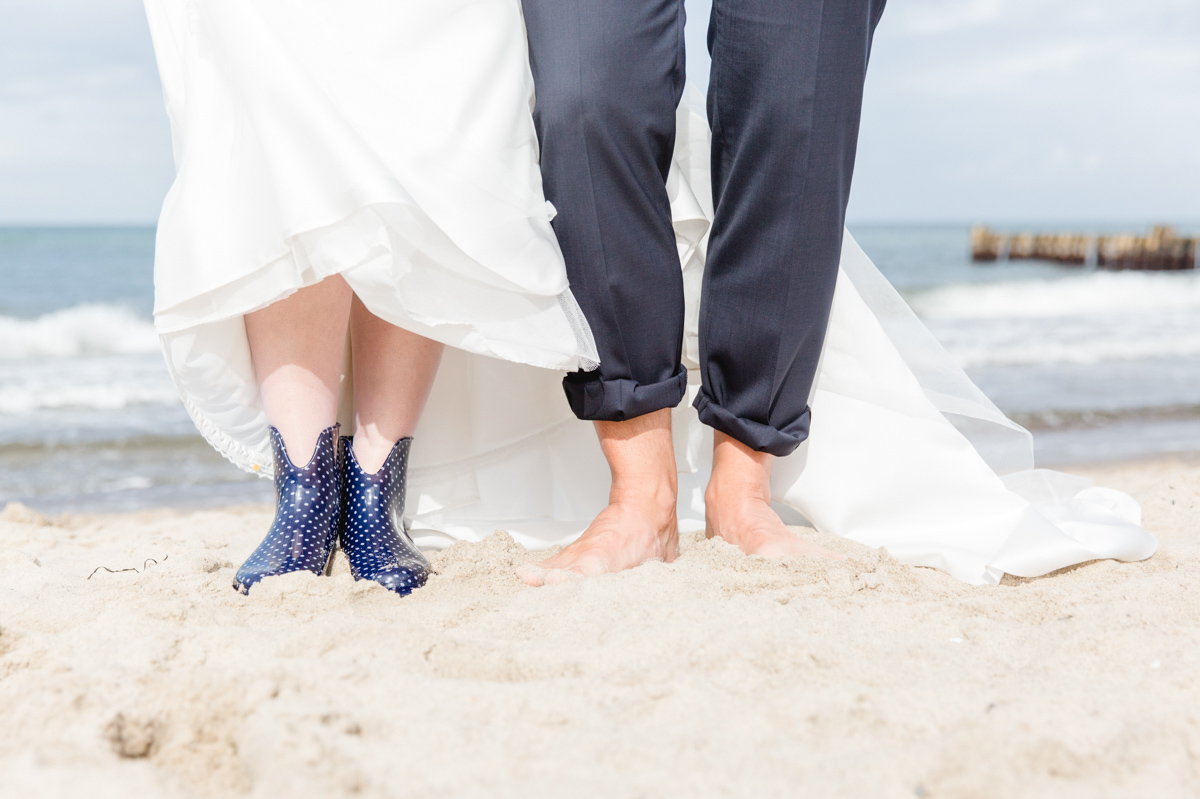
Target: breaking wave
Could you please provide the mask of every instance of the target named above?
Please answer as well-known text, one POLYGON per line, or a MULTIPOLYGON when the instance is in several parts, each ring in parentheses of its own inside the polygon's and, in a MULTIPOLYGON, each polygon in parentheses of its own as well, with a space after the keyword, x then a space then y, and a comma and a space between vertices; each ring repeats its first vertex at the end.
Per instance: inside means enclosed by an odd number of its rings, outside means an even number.
POLYGON ((1087 363, 1200 355, 1200 273, 1101 273, 1095 272, 1054 281, 1018 281, 987 284, 954 285, 907 294, 906 299, 947 350, 965 367, 1060 363, 1087 363))
POLYGON ((125 308, 110 305, 89 304, 76 306, 29 319, 0 316, 0 359, 9 360, 35 358, 74 358, 92 356, 159 352, 159 343, 152 322, 142 318, 125 308))
POLYGON ((906 294, 906 298, 918 315, 927 319, 1058 317, 1109 314, 1136 314, 1163 311, 1200 311, 1200 273, 1188 272, 1181 273, 1109 272, 1093 272, 1057 280, 1038 280, 954 285, 906 294))

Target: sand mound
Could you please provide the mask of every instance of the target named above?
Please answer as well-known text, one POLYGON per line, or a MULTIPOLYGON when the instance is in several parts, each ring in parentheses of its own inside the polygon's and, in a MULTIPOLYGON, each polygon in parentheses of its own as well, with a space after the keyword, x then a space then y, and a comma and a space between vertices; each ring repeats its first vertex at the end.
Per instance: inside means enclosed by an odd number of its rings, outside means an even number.
POLYGON ((807 531, 819 543, 851 555, 846 562, 747 558, 721 542, 688 539, 675 564, 653 563, 620 575, 539 589, 520 585, 511 571, 529 556, 504 533, 434 555, 435 577, 408 600, 352 579, 343 563, 329 579, 297 574, 263 582, 248 599, 230 589, 234 566, 255 546, 270 519, 263 508, 180 514, 170 512, 50 519, 13 505, 0 515, 0 794, 17 796, 526 796, 790 796, 955 797, 1187 795, 1200 781, 1200 530, 1196 530, 1200 467, 1176 461, 1111 469, 1106 482, 1138 492, 1149 528, 1162 536, 1161 554, 1143 564, 1092 563, 1044 578, 982 588, 964 585, 937 571, 901 566, 886 554, 807 531))

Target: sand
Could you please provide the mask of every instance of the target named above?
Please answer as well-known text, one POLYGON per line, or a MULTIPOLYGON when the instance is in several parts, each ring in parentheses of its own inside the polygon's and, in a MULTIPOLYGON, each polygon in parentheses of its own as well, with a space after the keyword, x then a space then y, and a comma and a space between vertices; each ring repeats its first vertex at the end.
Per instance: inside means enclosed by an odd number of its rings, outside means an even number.
POLYGON ((230 589, 234 565, 253 549, 270 520, 266 508, 49 518, 9 505, 0 521, 0 796, 422 796, 705 797, 709 796, 1018 797, 1196 796, 1200 787, 1200 462, 1165 460, 1090 469, 1104 483, 1132 491, 1144 504, 1146 526, 1161 537, 1161 552, 1145 563, 1094 562, 1036 579, 972 588, 934 570, 901 566, 885 554, 807 531, 803 533, 851 556, 847 562, 749 559, 724 543, 689 539, 675 564, 653 563, 619 575, 539 589, 525 588, 510 572, 530 556, 503 533, 434 555, 437 572, 426 588, 406 600, 352 579, 341 562, 331 578, 297 574, 262 583, 248 599, 230 589))

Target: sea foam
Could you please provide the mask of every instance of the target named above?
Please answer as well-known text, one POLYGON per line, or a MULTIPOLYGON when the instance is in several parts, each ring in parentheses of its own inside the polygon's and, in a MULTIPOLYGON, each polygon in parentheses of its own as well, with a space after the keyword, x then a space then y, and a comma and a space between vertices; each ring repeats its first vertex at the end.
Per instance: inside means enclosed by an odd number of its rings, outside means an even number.
POLYGON ((1164 311, 1200 310, 1200 273, 1089 272, 1080 275, 1056 280, 1022 281, 953 285, 906 294, 906 299, 919 316, 928 319, 1007 317, 1059 317, 1083 315, 1130 314, 1164 311))
POLYGON ((1053 281, 1019 281, 958 285, 907 293, 906 300, 962 367, 1028 365, 1143 360, 1200 356, 1200 273, 1128 273, 1090 272, 1053 281))
POLYGON ((120 306, 88 304, 60 310, 29 320, 0 315, 0 408, 0 415, 21 415, 48 410, 110 411, 136 406, 177 404, 179 400, 159 352, 159 340, 151 322, 120 306))
POLYGON ((0 315, 0 359, 57 358, 71 358, 107 355, 159 352, 159 342, 151 321, 141 318, 126 308, 108 305, 86 304, 57 311, 32 319, 22 319, 0 315))
POLYGON ((179 404, 179 398, 160 354, 156 352, 62 358, 32 358, 6 361, 0 369, 0 416, 25 414, 46 410, 112 411, 134 406, 179 404))

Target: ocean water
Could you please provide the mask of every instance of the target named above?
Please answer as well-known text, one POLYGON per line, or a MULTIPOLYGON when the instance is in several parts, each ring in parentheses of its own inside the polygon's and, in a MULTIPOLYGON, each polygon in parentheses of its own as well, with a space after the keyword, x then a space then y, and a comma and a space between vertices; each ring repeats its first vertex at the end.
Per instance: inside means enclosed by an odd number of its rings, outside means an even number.
MULTIPOLYGON (((186 415, 163 364, 152 325, 154 228, 0 228, 0 504, 14 499, 48 511, 89 511, 270 501, 270 482, 241 473, 203 443, 186 415)), ((1033 430, 1040 465, 1053 465, 1200 450, 1200 273, 1118 273, 1032 262, 979 265, 969 262, 966 226, 859 226, 850 226, 857 239, 946 348, 1004 411, 1033 430)))
POLYGON ((152 323, 154 228, 0 228, 0 367, 0 505, 15 499, 50 512, 124 510, 167 505, 190 506, 271 501, 270 483, 242 473, 214 452, 199 436, 186 413, 164 365, 152 323))

